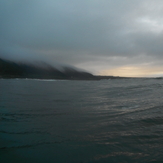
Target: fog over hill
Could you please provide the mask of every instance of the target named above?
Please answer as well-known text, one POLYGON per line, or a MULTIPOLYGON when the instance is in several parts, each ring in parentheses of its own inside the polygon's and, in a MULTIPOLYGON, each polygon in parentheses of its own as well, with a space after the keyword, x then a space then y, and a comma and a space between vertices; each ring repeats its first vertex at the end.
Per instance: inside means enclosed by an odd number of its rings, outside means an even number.
POLYGON ((37 62, 36 64, 24 62, 18 62, 1 59, 0 60, 0 78, 29 78, 48 79, 69 79, 74 80, 95 79, 96 77, 90 73, 68 66, 64 66, 59 69, 44 62, 37 62))

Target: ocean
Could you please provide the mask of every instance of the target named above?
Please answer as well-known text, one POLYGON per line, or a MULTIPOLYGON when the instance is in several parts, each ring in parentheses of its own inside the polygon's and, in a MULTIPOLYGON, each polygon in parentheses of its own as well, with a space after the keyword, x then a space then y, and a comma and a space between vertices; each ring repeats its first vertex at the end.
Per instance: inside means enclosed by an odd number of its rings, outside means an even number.
POLYGON ((94 81, 45 80, 20 79, 0 79, 0 163, 90 163, 158 163, 163 162, 163 79, 118 79, 94 81))

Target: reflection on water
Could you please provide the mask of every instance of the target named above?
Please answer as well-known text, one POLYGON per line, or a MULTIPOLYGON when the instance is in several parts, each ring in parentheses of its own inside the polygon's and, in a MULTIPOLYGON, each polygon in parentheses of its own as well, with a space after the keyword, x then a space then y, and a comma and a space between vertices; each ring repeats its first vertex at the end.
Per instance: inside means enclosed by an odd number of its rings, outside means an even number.
POLYGON ((162 150, 163 152, 163 130, 163 89, 162 91, 163 80, 158 80, 150 79, 146 80, 140 79, 93 81, 68 81, 28 80, 0 79, 0 86, 0 162, 10 163, 13 162, 37 162, 42 163, 46 162, 73 163, 88 163, 119 162, 159 162, 163 161, 162 150))

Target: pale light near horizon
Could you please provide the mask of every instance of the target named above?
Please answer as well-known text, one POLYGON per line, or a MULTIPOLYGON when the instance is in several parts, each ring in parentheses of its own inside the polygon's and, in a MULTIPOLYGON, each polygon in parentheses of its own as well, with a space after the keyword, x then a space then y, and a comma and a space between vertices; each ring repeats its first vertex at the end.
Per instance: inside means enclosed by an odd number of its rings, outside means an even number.
POLYGON ((159 77, 163 76, 163 67, 153 67, 155 68, 149 67, 144 67, 125 66, 121 67, 111 69, 105 70, 104 70, 100 72, 100 75, 109 75, 114 76, 129 77, 159 77))

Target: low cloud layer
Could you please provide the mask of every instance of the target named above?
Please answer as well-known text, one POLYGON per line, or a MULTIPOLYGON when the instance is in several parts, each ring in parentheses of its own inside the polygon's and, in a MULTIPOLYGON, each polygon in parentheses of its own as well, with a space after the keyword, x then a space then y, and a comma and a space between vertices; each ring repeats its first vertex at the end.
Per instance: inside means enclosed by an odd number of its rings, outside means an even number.
POLYGON ((108 74, 131 76, 151 76, 159 73, 159 75, 163 73, 162 61, 163 57, 163 4, 161 0, 124 0, 126 1, 118 0, 68 0, 56 1, 50 0, 45 1, 43 0, 6 0, 0 0, 0 19, 1 23, 0 30, 0 57, 15 60, 43 60, 48 61, 51 63, 59 63, 73 65, 87 70, 97 74, 108 74), (131 68, 124 69, 124 67, 129 67, 131 68), (154 71, 146 71, 151 69, 154 71), (135 70, 137 72, 133 75, 135 70))

